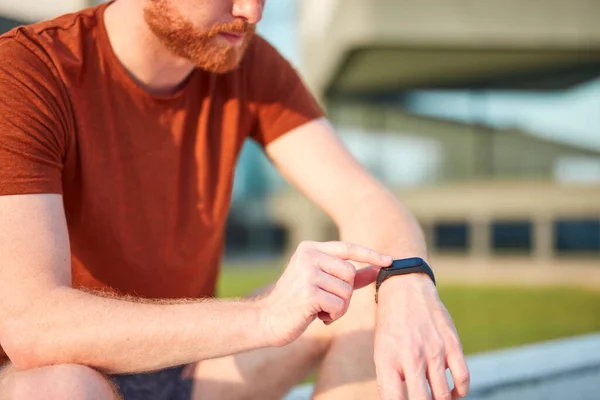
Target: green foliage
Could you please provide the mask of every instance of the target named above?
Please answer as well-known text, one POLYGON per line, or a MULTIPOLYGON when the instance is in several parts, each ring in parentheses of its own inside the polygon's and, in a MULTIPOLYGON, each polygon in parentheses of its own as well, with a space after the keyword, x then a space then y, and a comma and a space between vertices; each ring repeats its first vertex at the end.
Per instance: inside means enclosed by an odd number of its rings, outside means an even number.
POLYGON ((465 286, 445 286, 440 289, 440 296, 453 318, 467 354, 537 342, 593 332, 600 331, 600 291, 592 291, 578 288, 560 287, 549 288, 531 287, 465 286))

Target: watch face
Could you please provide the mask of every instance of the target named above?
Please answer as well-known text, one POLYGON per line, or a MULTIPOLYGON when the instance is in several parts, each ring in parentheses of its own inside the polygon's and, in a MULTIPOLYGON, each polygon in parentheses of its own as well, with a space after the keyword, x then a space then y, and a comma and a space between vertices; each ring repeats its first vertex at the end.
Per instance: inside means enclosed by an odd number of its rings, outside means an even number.
POLYGON ((418 257, 414 258, 402 259, 398 260, 394 260, 392 264, 389 268, 403 268, 418 267, 424 264, 424 260, 418 257))

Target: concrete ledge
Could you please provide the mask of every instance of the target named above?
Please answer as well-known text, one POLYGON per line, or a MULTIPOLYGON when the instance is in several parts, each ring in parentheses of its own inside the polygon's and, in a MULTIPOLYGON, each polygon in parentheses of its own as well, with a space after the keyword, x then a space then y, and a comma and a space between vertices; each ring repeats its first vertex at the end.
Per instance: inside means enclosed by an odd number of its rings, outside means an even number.
MULTIPOLYGON (((556 400, 570 398, 580 400, 600 399, 600 334, 588 335, 491 352, 470 356, 467 360, 471 374, 471 392, 468 398, 472 400, 494 400, 498 399, 531 400, 539 399, 556 400)), ((312 387, 308 385, 297 388, 289 394, 286 400, 308 400, 312 393, 312 387)))
POLYGON ((476 355, 469 357, 468 362, 472 377, 471 394, 469 398, 476 399, 508 398, 515 399, 563 399, 567 398, 582 399, 598 399, 598 393, 594 393, 592 397, 586 396, 585 393, 596 390, 600 391, 600 334, 595 334, 537 344, 528 346, 476 355), (561 388, 555 388, 559 383, 561 388))

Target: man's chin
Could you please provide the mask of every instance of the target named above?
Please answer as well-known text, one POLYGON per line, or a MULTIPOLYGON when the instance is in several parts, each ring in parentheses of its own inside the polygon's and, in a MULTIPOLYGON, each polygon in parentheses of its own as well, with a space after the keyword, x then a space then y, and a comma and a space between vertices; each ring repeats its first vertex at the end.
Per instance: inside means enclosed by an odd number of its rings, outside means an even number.
POLYGON ((240 62, 237 58, 233 59, 228 57, 225 57, 221 59, 215 58, 208 60, 205 59, 201 60, 196 60, 195 65, 196 63, 197 67, 208 72, 218 74, 225 74, 235 70, 240 66, 240 62))
POLYGON ((225 74, 234 71, 240 66, 244 52, 239 49, 235 49, 233 52, 221 53, 208 58, 204 57, 197 57, 199 58, 190 57, 189 59, 200 68, 208 72, 219 74, 225 74))

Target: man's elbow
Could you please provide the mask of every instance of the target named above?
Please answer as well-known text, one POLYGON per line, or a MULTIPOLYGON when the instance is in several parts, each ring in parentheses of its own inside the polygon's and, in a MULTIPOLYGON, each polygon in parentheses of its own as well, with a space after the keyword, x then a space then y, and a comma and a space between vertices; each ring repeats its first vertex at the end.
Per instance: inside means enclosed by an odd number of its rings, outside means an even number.
MULTIPOLYGON (((69 355, 64 347, 64 340, 57 336, 59 331, 65 332, 62 328, 56 329, 58 321, 51 321, 48 317, 54 314, 51 309, 32 307, 28 307, 20 312, 5 314, 0 317, 0 344, 16 370, 25 370, 58 364, 70 363, 76 360, 69 360, 69 355)), ((53 303, 49 298, 43 304, 53 303)))
POLYGON ((15 369, 20 370, 26 370, 41 367, 52 364, 52 362, 49 358, 50 352, 46 349, 42 348, 45 341, 40 340, 42 332, 39 332, 40 328, 36 326, 35 322, 29 322, 26 318, 20 317, 18 318, 11 318, 7 321, 4 321, 0 327, 0 343, 15 369))

